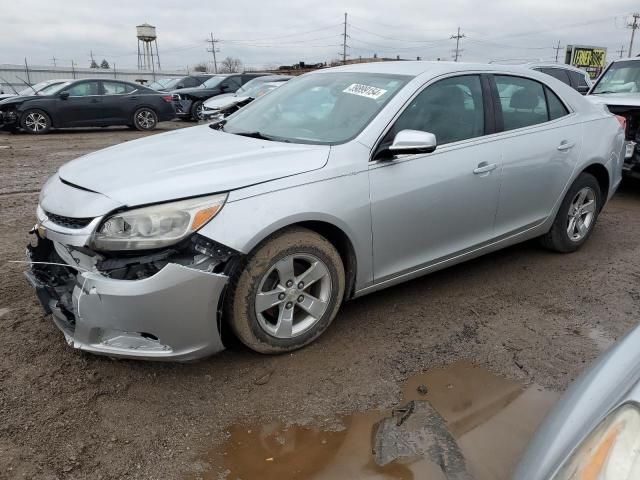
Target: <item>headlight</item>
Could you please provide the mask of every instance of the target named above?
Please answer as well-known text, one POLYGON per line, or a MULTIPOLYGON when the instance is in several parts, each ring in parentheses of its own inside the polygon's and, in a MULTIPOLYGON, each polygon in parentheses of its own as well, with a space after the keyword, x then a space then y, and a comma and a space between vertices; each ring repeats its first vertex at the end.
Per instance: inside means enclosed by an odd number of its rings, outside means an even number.
POLYGON ((137 250, 159 248, 177 243, 199 229, 212 219, 222 209, 227 197, 226 193, 161 204, 131 210, 118 213, 107 218, 101 225, 93 238, 93 247, 99 250, 137 250))
POLYGON ((640 411, 636 405, 626 404, 613 412, 601 422, 581 444, 558 473, 554 476, 554 480, 631 480, 640 479, 640 411))

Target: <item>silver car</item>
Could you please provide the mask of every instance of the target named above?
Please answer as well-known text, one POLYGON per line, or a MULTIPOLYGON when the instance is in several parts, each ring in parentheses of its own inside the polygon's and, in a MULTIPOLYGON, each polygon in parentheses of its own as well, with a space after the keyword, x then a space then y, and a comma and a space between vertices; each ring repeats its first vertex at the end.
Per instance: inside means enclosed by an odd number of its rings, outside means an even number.
POLYGON ((621 341, 600 358, 574 382, 544 421, 536 433, 514 473, 513 480, 637 480, 640 476, 640 363, 640 326, 637 326, 621 341))
POLYGON ((247 347, 262 353, 288 352, 312 342, 328 328, 343 302, 536 236, 553 251, 573 252, 589 238, 601 209, 620 184, 624 135, 619 120, 600 106, 592 105, 570 87, 546 75, 519 67, 436 62, 387 62, 326 69, 298 77, 222 121, 132 141, 81 157, 61 167, 43 186, 37 210, 36 245, 28 248, 32 268, 27 275, 41 302, 73 347, 105 355, 151 359, 187 360, 222 351, 221 328, 224 322, 247 347))

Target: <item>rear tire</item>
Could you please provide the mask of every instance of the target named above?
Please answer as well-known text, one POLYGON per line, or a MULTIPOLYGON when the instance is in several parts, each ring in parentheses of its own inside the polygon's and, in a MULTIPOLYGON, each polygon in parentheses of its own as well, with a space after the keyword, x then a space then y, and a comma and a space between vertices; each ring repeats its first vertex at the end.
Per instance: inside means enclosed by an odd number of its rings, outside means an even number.
POLYGON ((577 178, 571 186, 562 202, 550 231, 541 238, 542 244, 548 249, 563 253, 569 253, 578 250, 587 240, 593 231, 599 213, 603 204, 602 195, 598 181, 593 175, 583 172, 577 178))
POLYGON ((293 351, 311 343, 327 329, 335 317, 342 302, 345 285, 345 275, 341 258, 333 245, 323 237, 310 230, 302 228, 290 228, 263 242, 247 259, 245 267, 232 278, 225 303, 226 318, 236 335, 246 346, 259 353, 272 354, 293 351))
POLYGON ((24 112, 21 117, 20 124, 21 128, 28 133, 38 135, 45 134, 51 129, 51 119, 47 113, 38 109, 31 109, 24 112))
POLYGON ((133 118, 133 124, 136 129, 142 131, 149 131, 154 130, 157 125, 158 121, 155 111, 150 108, 146 107, 142 107, 135 112, 133 118))
POLYGON ((203 101, 197 101, 192 104, 191 111, 191 116, 194 121, 200 121, 204 119, 202 114, 203 106, 203 101))

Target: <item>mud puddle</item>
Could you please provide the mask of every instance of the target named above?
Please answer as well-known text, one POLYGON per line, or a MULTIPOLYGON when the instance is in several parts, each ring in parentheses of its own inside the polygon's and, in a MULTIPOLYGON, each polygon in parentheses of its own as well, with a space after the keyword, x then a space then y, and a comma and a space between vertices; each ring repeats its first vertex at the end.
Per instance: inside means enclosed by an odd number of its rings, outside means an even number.
POLYGON ((327 431, 318 428, 272 423, 256 425, 236 425, 231 428, 227 442, 210 452, 204 460, 210 466, 204 478, 208 480, 295 480, 364 479, 494 480, 507 479, 538 424, 559 396, 534 385, 526 388, 465 362, 458 362, 410 378, 404 385, 402 402, 393 411, 373 411, 356 413, 341 419, 343 430, 327 431))

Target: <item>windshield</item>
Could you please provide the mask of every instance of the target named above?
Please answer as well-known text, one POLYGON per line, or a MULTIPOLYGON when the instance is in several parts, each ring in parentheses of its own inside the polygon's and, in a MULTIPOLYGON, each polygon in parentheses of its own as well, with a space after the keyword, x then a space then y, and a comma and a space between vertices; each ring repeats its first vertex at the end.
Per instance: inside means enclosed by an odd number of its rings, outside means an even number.
POLYGON ((592 93, 596 94, 601 93, 627 93, 640 92, 640 61, 635 61, 623 61, 612 63, 599 80, 592 93))
POLYGON ((342 143, 356 136, 406 83, 411 77, 397 75, 364 73, 360 72, 342 73, 337 72, 306 75, 287 82, 259 101, 252 103, 228 119, 223 131, 240 134, 259 132, 262 136, 299 143, 330 144, 342 143))
POLYGON ((249 81, 239 88, 236 92, 236 96, 250 96, 245 93, 267 82, 269 77, 258 77, 249 81))
POLYGON ((18 95, 25 96, 34 95, 35 91, 39 95, 47 95, 50 90, 63 84, 68 83, 63 81, 54 82, 50 81, 44 81, 36 84, 35 83, 32 87, 28 87, 18 92, 18 95))
POLYGON ((153 89, 156 90, 166 88, 172 86, 176 84, 180 81, 180 78, 163 78, 165 79, 160 79, 149 84, 148 87, 153 89))

